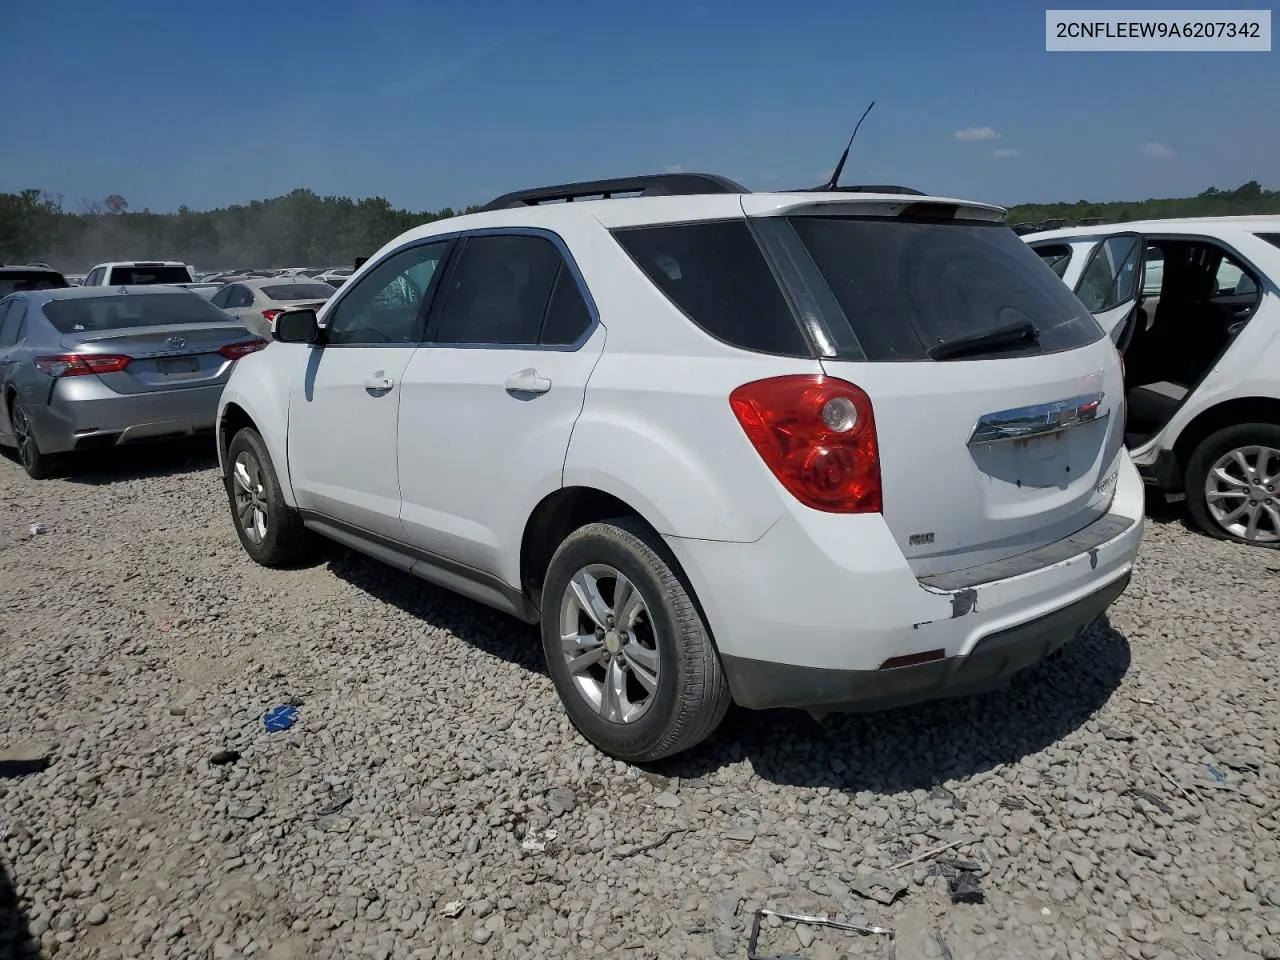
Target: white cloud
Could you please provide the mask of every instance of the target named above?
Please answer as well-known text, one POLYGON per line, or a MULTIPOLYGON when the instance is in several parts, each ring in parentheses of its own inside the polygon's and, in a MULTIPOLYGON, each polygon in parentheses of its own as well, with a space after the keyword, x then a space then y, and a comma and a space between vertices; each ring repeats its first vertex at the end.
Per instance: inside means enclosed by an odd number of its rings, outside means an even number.
POLYGON ((664 173, 672 174, 676 174, 684 172, 683 166, 679 164, 669 164, 664 167, 664 173))
POLYGON ((1001 148, 992 151, 991 158, 998 160, 1019 158, 1021 154, 1020 150, 1012 148, 1001 148))
POLYGON ((1142 144, 1139 151, 1148 157, 1159 160, 1165 160, 1170 159, 1176 156, 1175 150, 1161 143, 1152 141, 1142 144))
POLYGON ((954 138, 961 141, 988 141, 1001 139, 1002 135, 989 126, 981 127, 968 127, 955 131, 954 138))

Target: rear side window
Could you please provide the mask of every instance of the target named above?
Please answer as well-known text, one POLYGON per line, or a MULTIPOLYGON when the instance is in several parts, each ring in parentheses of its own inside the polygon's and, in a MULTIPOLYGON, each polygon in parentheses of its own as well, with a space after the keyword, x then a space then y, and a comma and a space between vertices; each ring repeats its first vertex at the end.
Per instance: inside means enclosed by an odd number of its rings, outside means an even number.
POLYGON ((10 347, 18 342, 27 307, 25 302, 19 299, 15 299, 0 305, 0 347, 10 347))
POLYGON ((174 292, 84 297, 47 302, 43 309, 47 318, 61 334, 92 332, 141 327, 204 323, 226 324, 229 318, 208 301, 196 294, 174 292))
POLYGON ((812 352, 760 248, 744 219, 618 229, 613 235, 646 275, 683 313, 708 334, 735 347, 766 354, 812 357, 812 352))
POLYGON ((110 285, 136 285, 186 283, 192 282, 190 275, 186 267, 157 266, 155 267, 115 267, 111 269, 110 285))
POLYGON ((1261 239, 1280 249, 1280 234, 1272 233, 1261 233, 1256 235, 1261 239))
POLYGON ((456 269, 450 278, 434 340, 442 344, 534 345, 538 343, 544 317, 563 259, 556 245, 543 237, 522 235, 473 237, 467 240, 456 269))
POLYGON ((905 361, 929 359, 930 351, 1030 325, 1036 336, 1009 343, 1008 338, 962 354, 964 358, 1040 355, 1076 348, 1103 338, 1101 327, 1042 259, 1006 225, 966 221, 928 221, 876 218, 798 216, 788 218, 831 290, 869 361, 905 361))
POLYGON ((294 283, 268 286, 262 288, 263 293, 270 299, 276 301, 294 301, 326 299, 335 293, 335 289, 326 283, 294 283))
POLYGON ((1071 259, 1072 251, 1070 246, 1054 244, 1052 245, 1039 245, 1033 248, 1042 261, 1060 278, 1064 276, 1071 259))
POLYGON ((0 297, 4 297, 13 292, 65 288, 69 285, 62 275, 55 272, 41 270, 28 272, 16 271, 7 271, 0 274, 0 297))

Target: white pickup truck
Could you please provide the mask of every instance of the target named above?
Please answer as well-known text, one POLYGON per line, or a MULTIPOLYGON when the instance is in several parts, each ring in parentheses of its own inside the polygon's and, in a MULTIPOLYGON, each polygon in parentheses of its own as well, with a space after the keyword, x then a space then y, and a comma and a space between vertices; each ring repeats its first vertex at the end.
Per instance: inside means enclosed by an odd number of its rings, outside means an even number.
POLYGON ((220 284, 201 283, 195 282, 190 269, 185 263, 174 261, 129 261, 125 262, 111 262, 97 265, 87 275, 82 285, 86 287, 116 287, 122 285, 141 285, 160 284, 188 288, 208 299, 220 288, 220 284))

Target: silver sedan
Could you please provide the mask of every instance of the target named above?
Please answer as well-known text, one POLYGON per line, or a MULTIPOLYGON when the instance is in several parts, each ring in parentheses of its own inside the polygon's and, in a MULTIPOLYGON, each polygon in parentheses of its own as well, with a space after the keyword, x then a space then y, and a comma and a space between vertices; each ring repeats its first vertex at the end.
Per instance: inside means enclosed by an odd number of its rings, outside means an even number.
POLYGON ((213 430, 219 398, 235 360, 268 344, 197 294, 178 288, 155 286, 105 288, 75 287, 14 293, 0 301, 0 446, 12 447, 29 475, 37 479, 51 474, 63 454, 138 441, 185 436, 213 430))

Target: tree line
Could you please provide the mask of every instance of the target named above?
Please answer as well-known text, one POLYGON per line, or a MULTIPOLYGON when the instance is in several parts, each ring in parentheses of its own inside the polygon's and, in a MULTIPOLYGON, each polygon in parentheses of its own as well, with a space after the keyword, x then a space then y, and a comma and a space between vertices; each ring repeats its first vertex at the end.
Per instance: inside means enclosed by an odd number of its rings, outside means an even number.
MULTIPOLYGON (((99 202, 82 202, 74 211, 65 208, 61 197, 33 189, 15 193, 0 193, 0 263, 45 262, 68 273, 83 272, 96 263, 117 259, 174 259, 212 270, 281 266, 320 266, 349 264, 414 226, 477 209, 419 212, 397 209, 381 196, 355 200, 298 189, 284 196, 206 211, 194 211, 183 205, 175 214, 132 211, 125 197, 115 193, 99 202)), ((1280 191, 1264 190, 1256 180, 1231 190, 1210 188, 1195 197, 1109 203, 1088 202, 1017 205, 1009 208, 1009 223, 1100 218, 1106 222, 1177 217, 1280 213, 1280 191)))

